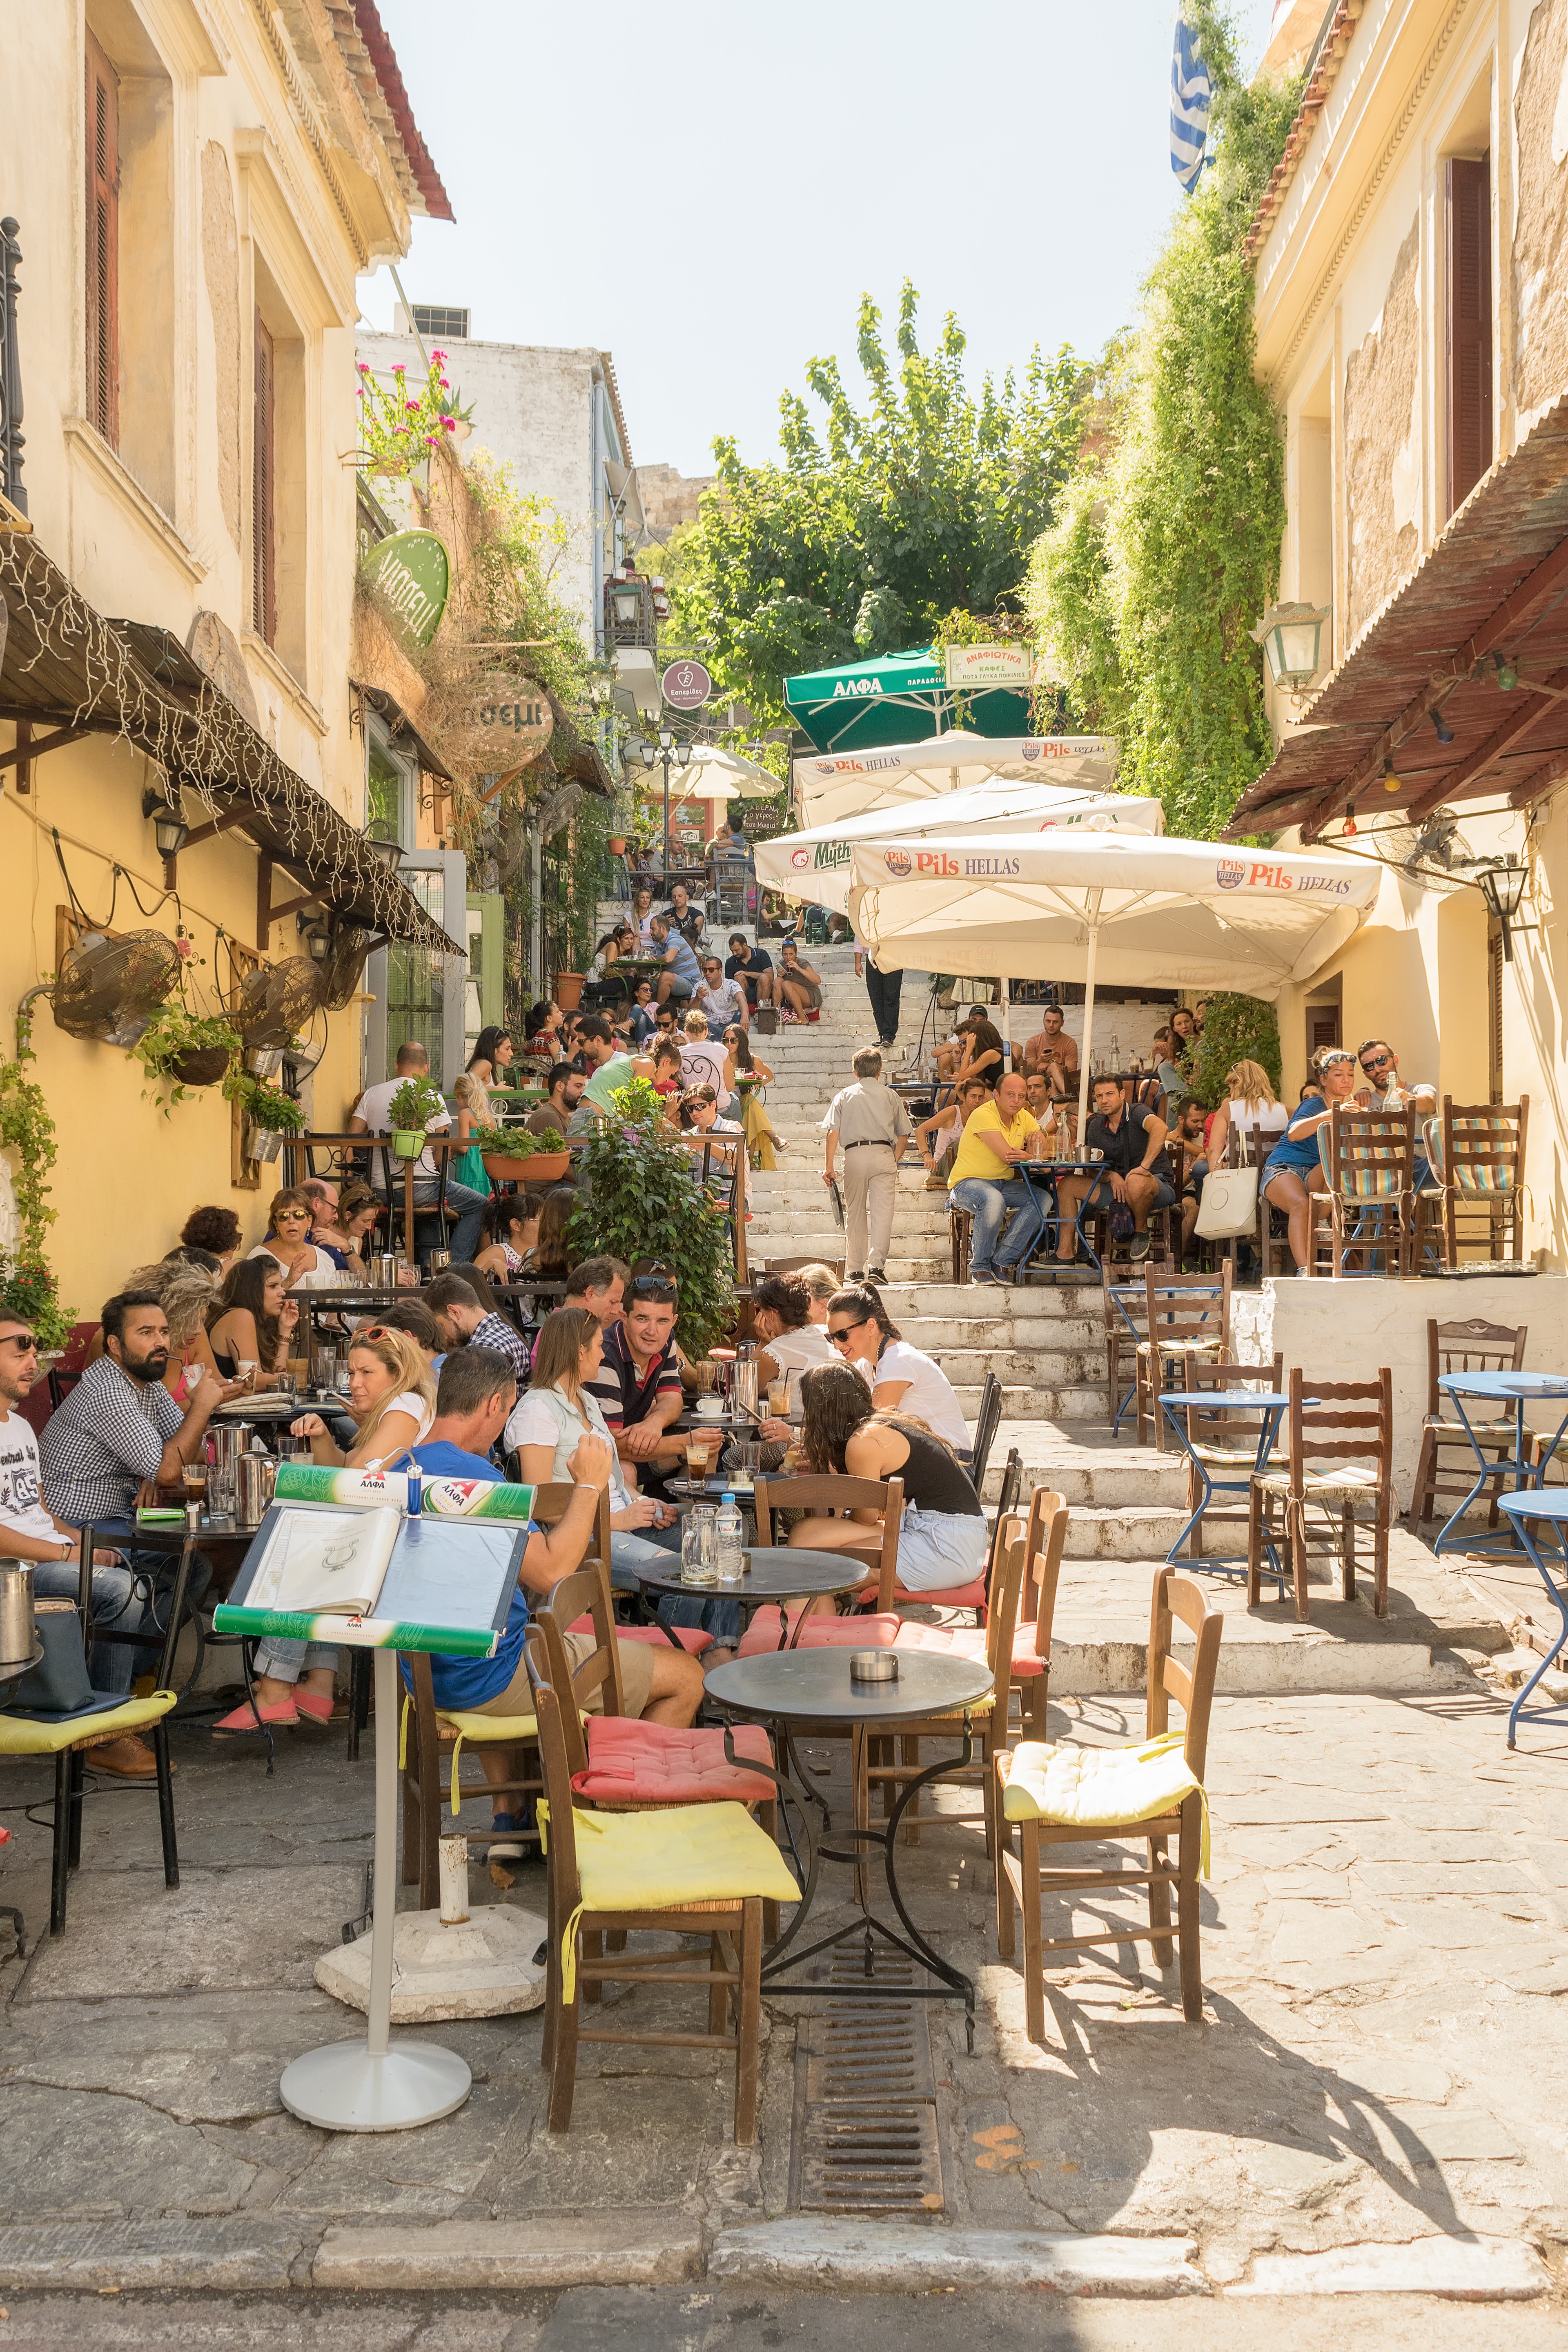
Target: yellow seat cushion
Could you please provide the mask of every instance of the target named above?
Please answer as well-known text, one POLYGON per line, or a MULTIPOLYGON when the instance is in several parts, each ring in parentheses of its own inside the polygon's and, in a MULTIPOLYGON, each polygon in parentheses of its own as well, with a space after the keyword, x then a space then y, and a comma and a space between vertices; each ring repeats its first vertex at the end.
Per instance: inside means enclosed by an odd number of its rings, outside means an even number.
POLYGON ((154 1726, 176 1706, 178 1694, 156 1691, 143 1698, 132 1699, 118 1707, 89 1715, 79 1715, 47 1721, 0 1713, 0 1755, 22 1756, 49 1754, 139 1732, 154 1726))
MULTIPOLYGON (((1176 1732, 1137 1746, 1103 1748, 1025 1741, 996 1759, 1004 1817, 1009 1821, 1032 1820, 1090 1829, 1117 1829, 1170 1813, 1190 1793, 1205 1794, 1184 1753, 1184 1735, 1176 1732)), ((1201 1872, 1206 1877, 1208 1866, 1207 1809, 1205 1798, 1201 1872)))
MULTIPOLYGON (((1374 1495, 1379 1489, 1379 1474, 1375 1465, 1345 1465, 1332 1471, 1305 1471, 1302 1483, 1304 1499, 1325 1499, 1331 1495, 1374 1495)), ((1263 1489, 1271 1494, 1288 1494, 1290 1486, 1289 1472, 1268 1472, 1254 1481, 1263 1489)))
POLYGON ((463 1739, 494 1743, 499 1742, 537 1739, 537 1719, 532 1714, 511 1717, 501 1717, 476 1712, 437 1710, 437 1718, 439 1725, 450 1727, 463 1739))
MULTIPOLYGON (((632 1912, 735 1903, 751 1896, 795 1904, 801 1892, 774 1843, 739 1801, 722 1801, 632 1814, 573 1810, 580 1896, 562 1940, 563 1999, 568 2005, 574 1997, 576 1924, 582 1911, 632 1912)), ((549 1808, 543 1802, 537 1808, 542 1822, 548 1826, 549 1808)))

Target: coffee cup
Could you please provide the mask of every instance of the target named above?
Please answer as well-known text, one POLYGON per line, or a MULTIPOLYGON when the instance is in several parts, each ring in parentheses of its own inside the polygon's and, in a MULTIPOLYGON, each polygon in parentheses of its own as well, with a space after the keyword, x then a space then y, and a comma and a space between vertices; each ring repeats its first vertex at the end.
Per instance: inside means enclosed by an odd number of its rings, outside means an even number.
POLYGON ((721 1417, 723 1410, 723 1401, 714 1396, 702 1396, 697 1401, 696 1412, 700 1419, 716 1419, 721 1417))

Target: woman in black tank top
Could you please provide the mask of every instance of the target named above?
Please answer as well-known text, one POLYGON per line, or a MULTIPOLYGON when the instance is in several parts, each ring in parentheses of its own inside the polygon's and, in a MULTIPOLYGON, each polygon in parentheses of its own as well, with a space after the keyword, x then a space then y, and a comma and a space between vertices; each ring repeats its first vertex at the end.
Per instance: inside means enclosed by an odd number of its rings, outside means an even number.
MULTIPOLYGON (((970 1479, 945 1445, 910 1418, 875 1412, 867 1383, 852 1366, 840 1364, 810 1369, 803 1377, 803 1450, 811 1472, 884 1481, 897 1476, 903 1484, 904 1513, 900 1534, 898 1579, 911 1591, 951 1591, 972 1585, 983 1571, 989 1538, 982 1504, 970 1479)), ((874 1511, 858 1511, 847 1517, 808 1517, 791 1530, 791 1548, 839 1549, 866 1543, 865 1525, 879 1523, 874 1511)))

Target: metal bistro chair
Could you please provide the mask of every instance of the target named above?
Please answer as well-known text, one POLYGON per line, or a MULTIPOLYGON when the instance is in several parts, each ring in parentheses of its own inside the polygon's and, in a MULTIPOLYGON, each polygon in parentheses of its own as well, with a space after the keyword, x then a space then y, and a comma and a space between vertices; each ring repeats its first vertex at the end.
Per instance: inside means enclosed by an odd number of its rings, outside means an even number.
MULTIPOLYGON (((1521 1370, 1529 1326, 1505 1327, 1479 1318, 1446 1324, 1427 1319, 1428 1400, 1410 1502, 1410 1524, 1413 1530, 1430 1523, 1438 1494, 1462 1501, 1474 1487, 1474 1452, 1466 1429, 1451 1412, 1445 1414, 1438 1380, 1445 1374, 1483 1370, 1521 1370), (1461 1470, 1448 1478, 1440 1475, 1440 1454, 1446 1449, 1458 1452, 1461 1470)), ((1512 1413, 1505 1410, 1498 1415, 1497 1459, 1506 1459, 1511 1454, 1513 1432, 1512 1413)), ((1484 1453, 1488 1450, 1482 1402, 1476 1399, 1471 1428, 1484 1453)), ((1491 1491, 1488 1528, 1500 1526, 1499 1490, 1491 1491)))
POLYGON ((1458 1268, 1460 1248, 1480 1249, 1489 1259, 1520 1263, 1523 1256, 1524 1178, 1529 1099, 1525 1095, 1514 1105, 1456 1106, 1447 1095, 1443 1097, 1440 1118, 1427 1124, 1436 1185, 1423 1189, 1417 1201, 1416 1237, 1418 1253, 1434 1245, 1433 1226, 1439 1228, 1436 1245, 1446 1268, 1458 1268), (1511 1252, 1502 1246, 1511 1229, 1511 1252))
POLYGON ((1205 1358, 1229 1356, 1232 1268, 1228 1259, 1217 1274, 1155 1274, 1152 1267, 1144 1270, 1146 1336, 1137 1342, 1135 1360, 1139 1441, 1143 1444, 1146 1423, 1152 1423, 1155 1450, 1164 1450, 1165 1430, 1157 1398, 1165 1388, 1191 1386, 1195 1365, 1205 1358))
POLYGON ((1337 1101, 1320 1136, 1327 1192, 1313 1191, 1312 1238, 1308 1267, 1315 1271, 1316 1245, 1326 1237, 1333 1278, 1344 1276, 1346 1257, 1359 1256, 1361 1275, 1408 1274, 1415 1234, 1414 1162, 1417 1117, 1413 1105, 1378 1113, 1337 1101), (1327 1211, 1326 1219, 1318 1215, 1320 1202, 1327 1211))

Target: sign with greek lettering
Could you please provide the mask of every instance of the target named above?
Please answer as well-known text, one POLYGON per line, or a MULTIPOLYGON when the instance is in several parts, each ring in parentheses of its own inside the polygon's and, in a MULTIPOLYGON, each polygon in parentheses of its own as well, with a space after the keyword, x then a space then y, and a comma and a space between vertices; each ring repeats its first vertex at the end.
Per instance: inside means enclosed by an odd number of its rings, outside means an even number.
POLYGON ((1026 646, 998 643, 969 646, 950 645, 945 647, 946 680, 950 688, 963 689, 1003 688, 1027 693, 1034 682, 1034 663, 1030 649, 1026 646))
POLYGON ((469 776, 507 773, 531 761, 549 741, 554 725, 551 705, 535 680, 500 669, 479 673, 436 712, 443 754, 469 776))
POLYGON ((417 530, 396 534, 375 544, 363 562, 364 576, 395 627, 413 647, 429 646, 440 623, 448 596, 450 577, 447 551, 439 538, 431 531, 417 530))

